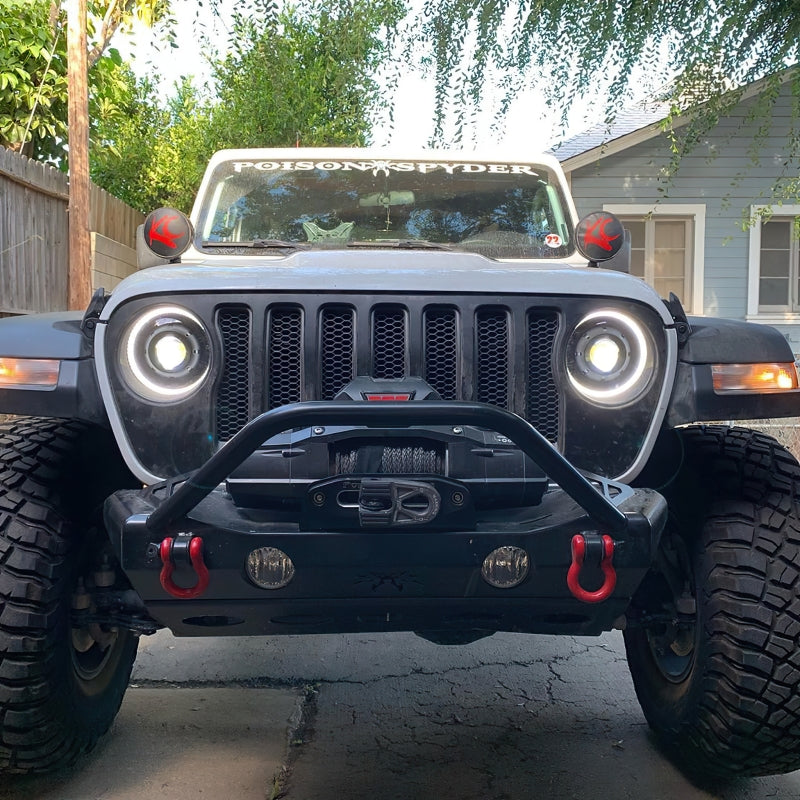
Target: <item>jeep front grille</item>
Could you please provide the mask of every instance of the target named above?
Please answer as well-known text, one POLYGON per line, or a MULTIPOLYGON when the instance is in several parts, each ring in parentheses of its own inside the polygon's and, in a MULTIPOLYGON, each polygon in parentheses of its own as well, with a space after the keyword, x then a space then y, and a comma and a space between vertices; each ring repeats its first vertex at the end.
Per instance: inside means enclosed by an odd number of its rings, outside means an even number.
POLYGON ((551 307, 528 307, 521 298, 505 303, 475 300, 457 305, 436 302, 374 302, 374 298, 330 299, 305 296, 264 308, 223 307, 216 316, 224 358, 223 374, 217 393, 216 423, 218 440, 226 441, 262 408, 270 409, 293 402, 319 399, 330 400, 358 374, 386 380, 421 375, 444 400, 476 400, 514 411, 529 420, 551 443, 559 442, 560 403, 553 372, 553 350, 559 326, 559 312, 551 307), (262 314, 263 327, 254 323, 262 314), (263 385, 253 377, 263 375, 263 385))

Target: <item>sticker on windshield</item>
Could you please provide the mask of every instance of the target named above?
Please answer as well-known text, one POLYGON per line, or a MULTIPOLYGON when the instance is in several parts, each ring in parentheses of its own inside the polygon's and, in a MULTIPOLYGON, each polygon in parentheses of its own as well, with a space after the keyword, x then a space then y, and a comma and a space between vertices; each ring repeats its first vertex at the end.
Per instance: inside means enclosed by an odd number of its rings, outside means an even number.
POLYGON ((562 244, 562 240, 559 234, 553 233, 547 233, 544 239, 545 243, 549 247, 554 249, 560 247, 562 244))
POLYGON ((406 162, 382 160, 354 161, 338 161, 232 161, 233 172, 238 173, 251 170, 263 172, 280 171, 305 171, 318 170, 328 172, 344 171, 371 172, 375 176, 399 172, 416 172, 424 174, 441 171, 451 174, 463 174, 478 173, 540 176, 532 165, 522 164, 446 162, 406 162))

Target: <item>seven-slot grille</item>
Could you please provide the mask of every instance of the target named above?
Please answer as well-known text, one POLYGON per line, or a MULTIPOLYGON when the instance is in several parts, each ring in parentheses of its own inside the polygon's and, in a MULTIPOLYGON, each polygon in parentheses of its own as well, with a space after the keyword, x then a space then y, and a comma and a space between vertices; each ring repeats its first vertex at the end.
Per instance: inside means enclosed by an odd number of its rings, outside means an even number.
POLYGON ((244 305, 222 307, 217 313, 217 326, 224 355, 223 373, 217 392, 216 422, 218 439, 225 441, 261 410, 305 400, 330 400, 358 374, 386 380, 420 375, 444 400, 476 400, 514 411, 527 419, 553 443, 558 442, 560 410, 552 363, 554 344, 560 317, 554 308, 524 306, 523 302, 504 304, 475 301, 471 304, 377 302, 361 299, 351 303, 310 300, 274 304, 265 309, 262 326, 249 323, 258 319, 258 312, 244 305))

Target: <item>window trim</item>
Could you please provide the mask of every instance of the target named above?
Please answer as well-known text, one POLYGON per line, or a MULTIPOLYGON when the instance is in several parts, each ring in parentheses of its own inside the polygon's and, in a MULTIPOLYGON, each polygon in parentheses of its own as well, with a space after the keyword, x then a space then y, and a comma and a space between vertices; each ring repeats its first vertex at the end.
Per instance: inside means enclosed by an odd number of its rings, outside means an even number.
POLYGON ((704 314, 704 278, 706 204, 683 204, 677 203, 637 204, 607 203, 603 205, 603 210, 622 216, 638 216, 645 217, 649 215, 658 216, 692 218, 694 230, 693 239, 693 254, 690 262, 693 270, 692 281, 692 292, 693 300, 691 306, 685 309, 688 314, 704 314))
MULTIPOLYGON (((759 286, 760 274, 761 228, 764 215, 780 218, 800 217, 800 204, 786 204, 784 205, 750 205, 751 218, 757 221, 750 225, 748 263, 747 306, 746 319, 754 321, 796 323, 800 322, 800 310, 781 310, 759 311, 759 286)), ((798 275, 790 275, 790 290, 792 290, 792 281, 797 281, 798 275)), ((794 291, 790 291, 792 298, 794 291)))

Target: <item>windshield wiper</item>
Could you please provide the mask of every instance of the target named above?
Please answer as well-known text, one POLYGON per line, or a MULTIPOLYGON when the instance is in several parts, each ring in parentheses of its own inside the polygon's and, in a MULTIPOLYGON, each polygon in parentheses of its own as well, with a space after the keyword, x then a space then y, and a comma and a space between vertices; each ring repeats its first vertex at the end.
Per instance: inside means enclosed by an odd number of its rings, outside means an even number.
POLYGON ((237 241, 233 242, 213 241, 205 241, 201 244, 203 248, 237 248, 295 250, 298 249, 308 249, 308 245, 304 243, 287 241, 276 239, 255 239, 250 241, 237 241))
POLYGON ((445 250, 450 250, 454 249, 450 245, 423 240, 402 240, 396 245, 402 249, 422 249, 445 250))
POLYGON ((347 247, 362 248, 383 248, 406 249, 450 250, 454 250, 450 245, 423 240, 397 240, 386 239, 382 240, 352 241, 347 243, 347 247))
MULTIPOLYGON (((309 250, 310 244, 301 242, 294 242, 276 239, 255 239, 251 241, 203 241, 202 248, 235 248, 293 250, 309 250)), ((453 250, 450 245, 423 240, 406 239, 406 240, 386 239, 354 241, 346 242, 346 246, 352 248, 381 248, 404 249, 437 250, 453 250)))

